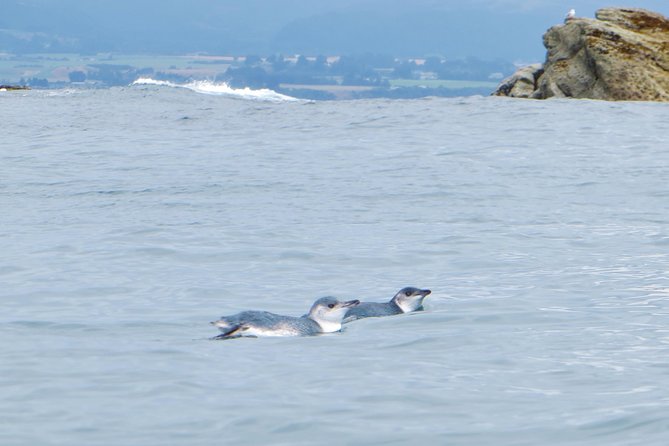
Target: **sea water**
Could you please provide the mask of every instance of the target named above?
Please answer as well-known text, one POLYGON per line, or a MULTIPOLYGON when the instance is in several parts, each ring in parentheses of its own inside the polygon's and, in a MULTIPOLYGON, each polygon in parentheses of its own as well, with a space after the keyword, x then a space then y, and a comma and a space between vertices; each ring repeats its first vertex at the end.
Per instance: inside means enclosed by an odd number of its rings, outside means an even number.
POLYGON ((297 101, 269 92, 247 92, 200 85, 182 86, 145 82, 122 89, 0 92, 0 393, 0 445, 224 445, 399 444, 488 445, 666 445, 669 432, 669 105, 568 100, 528 101, 486 97, 320 102, 297 101), (320 295, 382 302, 407 285, 432 289, 422 313, 352 322, 340 333, 314 337, 208 340, 218 332, 208 322, 248 308, 301 316, 320 295))

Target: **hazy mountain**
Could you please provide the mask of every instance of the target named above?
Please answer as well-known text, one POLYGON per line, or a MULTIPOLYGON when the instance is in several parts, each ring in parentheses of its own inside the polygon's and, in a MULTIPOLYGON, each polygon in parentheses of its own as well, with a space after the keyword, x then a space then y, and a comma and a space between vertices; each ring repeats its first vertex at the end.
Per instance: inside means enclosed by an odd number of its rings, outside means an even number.
POLYGON ((508 58, 539 57, 544 55, 540 37, 545 27, 535 33, 535 39, 527 37, 529 33, 523 23, 528 20, 527 14, 517 15, 502 13, 460 11, 428 10, 416 9, 409 11, 358 11, 329 13, 295 20, 283 27, 276 35, 272 43, 275 50, 282 51, 292 50, 299 53, 350 53, 363 50, 374 53, 386 53, 405 56, 434 54, 457 58, 471 56, 482 58, 508 58))
MULTIPOLYGON (((435 54, 451 57, 505 58, 512 60, 541 60, 544 54, 540 36, 548 27, 561 21, 567 9, 574 7, 589 17, 600 3, 596 1, 578 0, 568 4, 555 0, 503 0, 460 2, 445 0, 382 0, 193 0, 186 2, 171 0, 3 0, 0 18, 0 52, 84 52, 171 53, 198 52, 248 54, 267 54, 275 52, 318 54, 362 53, 367 52, 417 56, 435 54)), ((668 14, 669 6, 665 0, 630 1, 625 2, 631 6, 641 6, 668 14)))

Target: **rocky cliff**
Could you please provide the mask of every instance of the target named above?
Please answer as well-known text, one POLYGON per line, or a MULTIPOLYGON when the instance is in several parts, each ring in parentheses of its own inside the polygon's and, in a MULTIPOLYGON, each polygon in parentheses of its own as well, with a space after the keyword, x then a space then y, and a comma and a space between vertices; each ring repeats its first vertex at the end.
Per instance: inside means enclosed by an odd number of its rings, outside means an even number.
POLYGON ((0 85, 0 91, 5 91, 24 90, 28 90, 31 88, 26 86, 6 85, 0 85))
POLYGON ((552 97, 565 97, 615 100, 669 101, 669 19, 659 14, 641 9, 621 8, 605 8, 596 11, 596 19, 574 17, 566 19, 565 24, 554 26, 545 33, 543 40, 547 55, 545 63, 522 68, 501 83, 494 95, 527 98, 545 99, 552 97))

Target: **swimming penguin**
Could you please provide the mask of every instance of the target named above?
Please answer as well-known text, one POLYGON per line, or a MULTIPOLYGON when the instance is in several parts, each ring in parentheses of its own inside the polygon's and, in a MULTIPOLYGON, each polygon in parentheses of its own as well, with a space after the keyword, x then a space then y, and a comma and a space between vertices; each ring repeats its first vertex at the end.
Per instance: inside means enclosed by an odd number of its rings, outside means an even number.
POLYGON ((363 302, 356 306, 349 309, 342 323, 347 323, 361 318, 387 316, 423 310, 422 304, 425 297, 432 292, 428 289, 420 289, 413 287, 405 287, 400 290, 390 301, 385 303, 369 302, 363 302))
POLYGON ((354 300, 342 302, 333 297, 323 297, 315 301, 307 315, 300 317, 283 316, 264 311, 246 311, 230 316, 224 316, 219 320, 211 323, 223 333, 211 339, 227 339, 240 337, 297 336, 308 336, 339 331, 344 317, 348 309, 359 304, 359 300, 354 300))

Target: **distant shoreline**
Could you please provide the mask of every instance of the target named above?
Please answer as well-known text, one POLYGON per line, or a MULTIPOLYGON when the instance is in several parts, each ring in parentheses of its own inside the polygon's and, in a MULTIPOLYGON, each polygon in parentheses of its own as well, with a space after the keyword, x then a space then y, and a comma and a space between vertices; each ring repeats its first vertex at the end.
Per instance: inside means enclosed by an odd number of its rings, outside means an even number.
POLYGON ((0 53, 0 84, 25 86, 44 89, 79 87, 84 88, 103 88, 113 86, 127 86, 139 78, 148 78, 182 84, 194 81, 206 81, 228 85, 233 88, 268 89, 300 98, 329 100, 379 97, 402 98, 433 96, 489 95, 504 76, 515 71, 515 66, 504 61, 452 60, 438 57, 409 59, 378 55, 332 56, 275 55, 264 57, 249 55, 243 56, 196 54, 175 55, 97 54, 93 55, 44 53, 19 55, 0 53))

